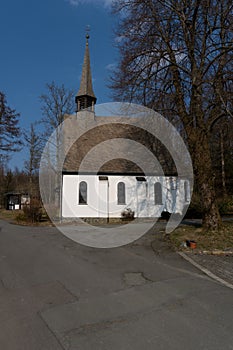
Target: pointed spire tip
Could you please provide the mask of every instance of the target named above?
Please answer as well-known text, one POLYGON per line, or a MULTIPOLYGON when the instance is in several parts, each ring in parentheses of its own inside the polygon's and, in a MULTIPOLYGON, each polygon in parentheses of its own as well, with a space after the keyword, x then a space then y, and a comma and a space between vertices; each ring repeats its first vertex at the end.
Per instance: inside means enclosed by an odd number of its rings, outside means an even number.
POLYGON ((90 31, 90 27, 89 24, 86 28, 86 41, 87 43, 90 37, 89 33, 90 31))

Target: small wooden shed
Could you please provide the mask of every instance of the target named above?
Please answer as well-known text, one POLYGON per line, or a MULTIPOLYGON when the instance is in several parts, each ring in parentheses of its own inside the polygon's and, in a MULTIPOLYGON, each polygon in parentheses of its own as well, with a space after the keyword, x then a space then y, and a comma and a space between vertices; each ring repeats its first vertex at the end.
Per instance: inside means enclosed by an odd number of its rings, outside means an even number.
POLYGON ((9 192, 5 194, 5 208, 8 210, 17 210, 22 209, 24 205, 26 205, 30 203, 30 197, 28 193, 14 192, 9 192))

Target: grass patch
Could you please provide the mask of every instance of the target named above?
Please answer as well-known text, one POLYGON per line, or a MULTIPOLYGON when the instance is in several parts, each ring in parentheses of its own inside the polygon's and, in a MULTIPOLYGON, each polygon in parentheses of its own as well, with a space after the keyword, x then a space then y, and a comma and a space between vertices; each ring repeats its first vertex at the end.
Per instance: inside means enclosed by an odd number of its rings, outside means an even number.
POLYGON ((18 210, 16 211, 12 210, 0 209, 0 219, 1 219, 9 221, 14 221, 16 216, 19 211, 18 210))
POLYGON ((21 225, 32 226, 49 226, 53 225, 44 210, 42 210, 42 215, 40 219, 40 221, 35 222, 31 222, 25 215, 24 211, 22 210, 12 210, 0 209, 0 219, 5 220, 12 223, 21 225))
POLYGON ((186 240, 194 240, 197 244, 197 250, 205 250, 209 251, 216 250, 222 250, 233 249, 233 223, 225 222, 219 231, 214 231, 212 232, 203 230, 203 228, 199 228, 192 226, 182 225, 170 234, 170 240, 172 244, 176 249, 181 250, 186 249, 183 245, 186 240))

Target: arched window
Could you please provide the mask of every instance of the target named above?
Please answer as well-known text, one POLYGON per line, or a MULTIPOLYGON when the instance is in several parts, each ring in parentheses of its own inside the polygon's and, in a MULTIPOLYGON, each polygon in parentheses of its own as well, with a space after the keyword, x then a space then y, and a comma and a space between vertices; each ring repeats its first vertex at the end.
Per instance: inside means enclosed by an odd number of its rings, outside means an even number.
POLYGON ((79 204, 87 204, 87 183, 85 181, 81 181, 83 182, 80 182, 79 187, 79 204))
POLYGON ((154 204, 156 205, 160 205, 164 204, 162 202, 162 188, 161 183, 157 182, 154 185, 154 204))
POLYGON ((185 202, 189 202, 189 188, 188 183, 186 180, 184 183, 184 192, 185 202))
POLYGON ((125 204, 125 184, 123 182, 119 182, 117 186, 117 195, 118 203, 119 205, 124 204, 125 204))

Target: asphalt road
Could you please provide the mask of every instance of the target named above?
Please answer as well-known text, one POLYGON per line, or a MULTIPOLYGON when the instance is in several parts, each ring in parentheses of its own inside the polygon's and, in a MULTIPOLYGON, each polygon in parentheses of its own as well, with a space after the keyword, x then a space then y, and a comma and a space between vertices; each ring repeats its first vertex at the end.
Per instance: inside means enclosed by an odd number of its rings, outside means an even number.
POLYGON ((108 249, 96 249, 79 245, 64 236, 55 228, 42 228, 17 226, 1 221, 0 222, 0 350, 57 350, 61 349, 78 350, 140 350, 185 349, 206 350, 233 349, 233 291, 208 278, 175 253, 171 252, 158 240, 158 246, 155 252, 150 248, 151 236, 145 237, 134 243, 120 248, 108 249))

